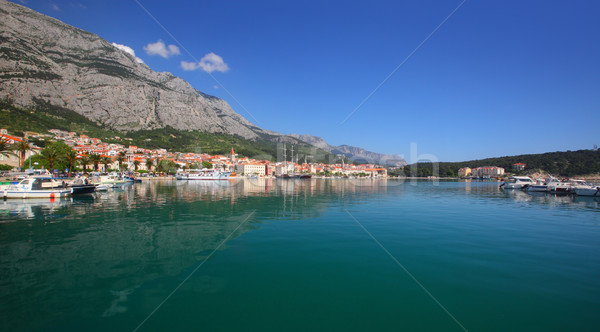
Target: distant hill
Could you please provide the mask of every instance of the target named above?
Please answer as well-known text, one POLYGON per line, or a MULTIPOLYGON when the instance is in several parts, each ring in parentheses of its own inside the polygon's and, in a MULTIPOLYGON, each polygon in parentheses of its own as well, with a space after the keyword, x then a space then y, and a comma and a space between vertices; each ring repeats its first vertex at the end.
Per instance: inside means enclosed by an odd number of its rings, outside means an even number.
POLYGON ((331 153, 338 155, 342 155, 353 161, 360 163, 372 163, 390 166, 403 166, 407 164, 404 159, 398 155, 385 154, 369 151, 359 147, 345 145, 335 146, 329 145, 325 140, 320 137, 309 135, 289 134, 289 136, 296 138, 331 153))
MULTIPOLYGON (((525 173, 535 170, 542 170, 552 174, 571 177, 581 175, 595 174, 600 173, 600 150, 579 150, 577 151, 553 152, 513 156, 509 156, 461 162, 439 162, 439 176, 456 176, 458 169, 465 167, 474 168, 484 166, 494 166, 503 167, 509 173, 514 163, 526 163, 525 173)), ((416 167, 417 176, 429 176, 433 174, 433 164, 429 163, 417 163, 406 166, 404 172, 406 175, 410 175, 411 167, 416 167)))

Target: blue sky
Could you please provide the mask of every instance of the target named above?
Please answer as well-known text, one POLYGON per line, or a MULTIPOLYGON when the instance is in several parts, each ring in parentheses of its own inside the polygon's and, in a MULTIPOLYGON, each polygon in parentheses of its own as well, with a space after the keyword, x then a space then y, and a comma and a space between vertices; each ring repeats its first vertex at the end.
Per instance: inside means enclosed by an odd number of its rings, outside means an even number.
POLYGON ((467 1, 461 6, 462 1, 243 1, 152 1, 148 0, 80 1, 22 0, 16 2, 80 28, 97 34, 108 41, 131 47, 139 58, 156 71, 168 71, 186 80, 199 90, 224 99, 239 113, 263 128, 283 133, 309 134, 322 137, 329 143, 359 146, 375 152, 402 154, 410 162, 410 143, 417 143, 418 154, 432 154, 442 161, 457 161, 499 156, 592 148, 600 143, 600 4, 594 1, 467 1), (342 122, 396 69, 394 73, 347 121, 342 122), (458 6, 456 12, 425 40, 458 6))

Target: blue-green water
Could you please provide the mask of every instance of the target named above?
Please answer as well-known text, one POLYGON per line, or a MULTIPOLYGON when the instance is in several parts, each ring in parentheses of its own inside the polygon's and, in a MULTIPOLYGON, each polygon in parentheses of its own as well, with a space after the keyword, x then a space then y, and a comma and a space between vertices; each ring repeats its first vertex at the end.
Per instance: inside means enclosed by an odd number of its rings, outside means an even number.
POLYGON ((390 181, 313 179, 293 181, 248 180, 235 183, 163 182, 146 183, 88 197, 57 201, 0 201, 0 328, 7 331, 35 330, 54 331, 152 331, 173 330, 240 331, 456 330, 527 331, 572 330, 597 331, 600 327, 600 200, 500 191, 497 183, 433 182, 405 183, 390 181))

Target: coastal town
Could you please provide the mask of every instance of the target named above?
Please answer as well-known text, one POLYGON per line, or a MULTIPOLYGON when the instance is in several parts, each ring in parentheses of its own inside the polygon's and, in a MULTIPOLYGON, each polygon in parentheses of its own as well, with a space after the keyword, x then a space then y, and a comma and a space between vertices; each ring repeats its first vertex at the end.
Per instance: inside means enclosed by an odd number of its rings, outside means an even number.
MULTIPOLYGON (((288 160, 275 161, 254 159, 236 154, 233 147, 228 155, 214 155, 203 153, 187 153, 167 151, 166 149, 145 149, 138 146, 104 142, 100 139, 81 134, 55 129, 49 130, 49 134, 43 134, 35 132, 24 132, 23 137, 13 136, 5 129, 0 129, 0 139, 6 142, 8 146, 16 146, 20 143, 32 140, 62 142, 71 147, 77 154, 77 159, 80 165, 79 169, 94 170, 105 173, 111 171, 136 172, 142 174, 159 171, 158 166, 162 159, 171 162, 180 170, 199 169, 208 167, 225 172, 233 172, 240 176, 281 176, 287 174, 308 174, 318 176, 388 177, 387 168, 374 164, 363 164, 357 165, 344 163, 343 159, 338 163, 329 164, 321 163, 311 163, 288 160), (88 157, 93 155, 101 157, 102 162, 93 163, 88 157)), ((24 161, 33 156, 41 153, 42 148, 27 142, 29 148, 24 151, 24 157, 17 153, 9 154, 0 154, 0 164, 11 166, 15 168, 42 168, 37 165, 20 165, 24 161)), ((116 137, 114 138, 125 142, 131 139, 116 137)), ((65 170, 51 170, 51 172, 61 172, 65 170)))

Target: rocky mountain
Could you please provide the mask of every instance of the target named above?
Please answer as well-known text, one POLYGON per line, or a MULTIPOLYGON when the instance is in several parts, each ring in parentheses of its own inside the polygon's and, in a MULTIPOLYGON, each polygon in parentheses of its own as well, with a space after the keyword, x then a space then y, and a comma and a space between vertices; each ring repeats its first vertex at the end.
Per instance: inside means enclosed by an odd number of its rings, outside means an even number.
POLYGON ((315 136, 307 135, 290 134, 289 136, 293 137, 329 152, 335 154, 340 154, 345 156, 352 160, 369 163, 373 163, 392 166, 403 166, 407 164, 401 156, 393 154, 384 154, 368 151, 363 148, 345 145, 335 146, 329 145, 323 138, 315 136))
POLYGON ((380 154, 349 146, 330 146, 321 138, 308 135, 283 135, 259 128, 237 113, 223 100, 197 91, 187 82, 167 72, 155 72, 133 56, 94 34, 68 25, 60 21, 11 2, 0 0, 0 98, 12 105, 26 109, 46 109, 50 107, 71 110, 105 127, 119 131, 135 131, 171 127, 178 130, 229 134, 256 141, 265 139, 273 143, 310 144, 331 153, 342 154, 351 159, 393 165, 405 163, 399 156, 380 154))
POLYGON ((40 103, 46 103, 75 111, 98 123, 113 129, 126 131, 159 128, 170 126, 176 129, 232 134, 251 139, 255 138, 262 133, 275 134, 261 129, 234 111, 224 100, 201 93, 185 81, 166 72, 155 72, 129 54, 117 48, 95 34, 81 30, 19 5, 6 1, 0 1, 0 98, 9 99, 12 103, 23 107, 34 108, 40 103))

